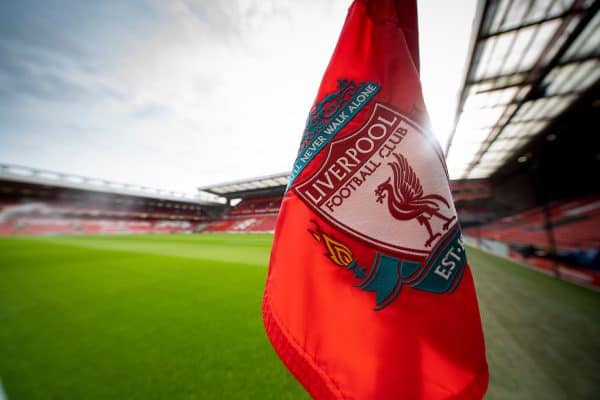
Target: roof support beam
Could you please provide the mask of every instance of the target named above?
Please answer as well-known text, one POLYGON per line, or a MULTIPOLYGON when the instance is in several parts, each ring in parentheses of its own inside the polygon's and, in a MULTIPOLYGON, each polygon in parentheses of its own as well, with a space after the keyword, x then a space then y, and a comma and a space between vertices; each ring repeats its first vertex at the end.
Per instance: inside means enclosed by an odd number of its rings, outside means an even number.
POLYGON ((517 106, 501 128, 496 133, 493 139, 487 142, 484 142, 483 149, 479 151, 479 156, 471 164, 465 172, 467 175, 480 161, 482 156, 497 139, 501 134, 504 128, 510 123, 524 103, 534 99, 533 96, 541 86, 545 77, 559 62, 562 56, 593 17, 598 10, 600 2, 596 1, 584 14, 574 30, 556 53, 553 58, 545 67, 540 64, 547 50, 549 50, 555 41, 566 28, 570 22, 572 18, 578 15, 577 10, 580 9, 579 4, 583 2, 579 0, 573 4, 569 17, 565 18, 553 37, 548 43, 545 50, 541 52, 540 58, 528 75, 527 81, 532 83, 532 90, 521 100, 517 102, 517 106))
MULTIPOLYGON (((488 88, 480 90, 477 94, 490 92, 517 87, 531 87, 527 92, 517 91, 509 103, 502 102, 505 109, 502 116, 497 120, 502 122, 486 133, 488 137, 483 140, 478 151, 462 173, 463 179, 479 164, 483 156, 502 134, 508 124, 514 121, 515 117, 524 104, 539 98, 572 96, 582 94, 578 92, 561 93, 554 96, 546 96, 547 75, 556 67, 598 58, 589 56, 568 60, 561 60, 569 48, 588 25, 600 7, 600 1, 595 1, 587 7, 584 0, 575 0, 569 10, 556 16, 522 24, 510 29, 499 30, 503 23, 489 27, 495 17, 496 22, 500 16, 504 23, 511 7, 505 9, 502 16, 492 14, 497 10, 498 3, 493 1, 483 1, 478 5, 483 11, 479 18, 477 33, 473 40, 470 62, 466 72, 457 110, 454 128, 446 146, 446 155, 448 155, 453 142, 459 120, 464 112, 464 106, 468 97, 472 96, 472 85, 481 84, 490 84, 488 88), (522 72, 524 78, 518 82, 510 79, 519 77, 517 72, 476 80, 469 80, 475 70, 483 66, 479 63, 487 61, 481 59, 485 41, 499 35, 537 26, 534 33, 530 32, 527 39, 519 47, 525 55, 536 40, 540 26, 546 22, 560 20, 561 24, 557 26, 551 37, 545 36, 537 38, 536 50, 540 44, 544 46, 532 67, 522 72), (497 32, 489 34, 482 32, 495 28, 497 32), (503 86, 494 87, 498 83, 503 86)), ((508 45, 507 54, 511 54, 512 49, 517 39, 516 33, 512 39, 505 37, 503 49, 508 45)), ((529 0, 525 11, 519 13, 521 21, 525 21, 535 2, 529 0)), ((501 72, 506 66, 505 61, 499 66, 494 64, 494 72, 501 72)), ((544 10, 537 10, 547 16, 554 3, 550 3, 544 10)), ((547 126, 529 137, 535 136, 551 127, 547 126)), ((493 46, 498 41, 495 39, 486 46, 493 46)), ((522 64, 520 69, 517 65, 516 72, 523 68, 522 64)))

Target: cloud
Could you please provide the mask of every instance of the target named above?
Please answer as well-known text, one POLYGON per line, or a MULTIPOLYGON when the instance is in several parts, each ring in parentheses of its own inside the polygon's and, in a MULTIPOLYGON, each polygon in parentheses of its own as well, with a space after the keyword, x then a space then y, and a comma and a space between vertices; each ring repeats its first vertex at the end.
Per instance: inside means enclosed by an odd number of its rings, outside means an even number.
POLYGON ((342 26, 348 4, 337 0, 199 0, 145 1, 13 0, 0 3, 0 160, 38 167, 145 185, 190 191, 200 185, 289 170, 295 155, 306 117, 342 26))
POLYGON ((106 87, 105 80, 115 59, 120 56, 118 43, 137 34, 138 29, 146 29, 160 18, 157 10, 149 5, 134 6, 132 2, 108 1, 97 2, 63 1, 49 0, 42 2, 24 0, 0 2, 0 80, 5 101, 26 96, 54 101, 92 101, 102 96, 119 97, 119 93, 113 88, 106 87))

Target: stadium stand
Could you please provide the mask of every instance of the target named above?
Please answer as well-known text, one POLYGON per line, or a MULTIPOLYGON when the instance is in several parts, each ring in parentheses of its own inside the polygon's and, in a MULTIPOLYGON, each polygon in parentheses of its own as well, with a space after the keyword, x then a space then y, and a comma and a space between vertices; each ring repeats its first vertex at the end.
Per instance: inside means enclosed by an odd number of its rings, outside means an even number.
POLYGON ((277 214, 272 214, 270 215, 255 215, 239 218, 226 219, 214 222, 206 227, 203 231, 206 232, 232 232, 236 233, 249 232, 272 232, 274 231, 277 214))
POLYGON ((464 233, 483 248, 512 258, 561 278, 600 288, 598 277, 600 241, 600 180, 596 179, 600 160, 600 141, 596 131, 599 125, 600 89, 600 1, 535 1, 487 0, 479 2, 453 131, 446 147, 446 159, 452 179, 465 187, 453 192, 464 233), (469 189, 469 185, 485 183, 486 189, 469 189))
POLYGON ((570 281, 600 288, 600 216, 600 195, 572 200, 553 203, 494 221, 481 226, 465 229, 464 234, 476 238, 479 243, 483 240, 506 244, 508 249, 508 256, 523 263, 570 281))
POLYGON ((38 170, 24 167, 0 164, 0 235, 81 234, 199 232, 211 221, 220 217, 225 209, 225 205, 217 202, 215 197, 202 194, 187 196, 183 194, 99 180, 78 176, 38 170))
POLYGON ((262 214, 277 213, 279 209, 282 200, 281 196, 277 197, 258 198, 250 199, 244 199, 227 213, 231 216, 237 215, 252 214, 262 214))
POLYGON ((241 200, 225 213, 222 218, 211 223, 205 228, 203 232, 233 232, 237 233, 248 232, 270 232, 274 231, 277 215, 288 180, 289 173, 279 174, 226 183, 199 188, 200 191, 224 197, 230 205, 235 200, 241 200))
POLYGON ((26 217, 14 219, 0 223, 0 235, 45 235, 68 234, 97 234, 120 233, 176 233, 201 231, 206 224, 196 224, 185 221, 147 221, 122 219, 118 220, 94 219, 84 219, 70 218, 62 219, 38 217, 26 217))
POLYGON ((451 181, 451 189, 456 208, 463 228, 473 225, 479 225, 494 219, 494 214, 488 203, 492 194, 492 186, 490 181, 485 179, 480 179, 476 180, 457 180, 451 181))
POLYGON ((480 227, 467 229, 465 233, 474 236, 495 240, 511 244, 525 246, 529 245, 541 248, 548 248, 553 247, 559 250, 580 250, 600 248, 600 238, 597 233, 600 226, 600 196, 561 202, 550 204, 546 207, 538 207, 512 216, 506 217, 480 227))
POLYGON ((0 164, 0 235, 112 234, 138 233, 217 232, 272 232, 287 180, 279 176, 253 179, 230 187, 235 191, 222 194, 209 194, 201 192, 194 196, 98 180, 90 178, 33 169, 25 167, 0 164), (242 199, 233 207, 234 199, 242 199), (226 199, 229 204, 224 204, 222 199, 226 199))

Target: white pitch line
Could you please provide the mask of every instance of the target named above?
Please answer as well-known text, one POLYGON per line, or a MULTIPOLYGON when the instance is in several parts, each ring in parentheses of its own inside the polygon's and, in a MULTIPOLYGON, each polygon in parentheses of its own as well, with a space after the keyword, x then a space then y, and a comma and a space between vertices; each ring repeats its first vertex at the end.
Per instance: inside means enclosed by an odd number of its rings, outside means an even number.
POLYGON ((0 400, 8 400, 8 396, 7 396, 5 391, 2 385, 2 381, 0 379, 0 400))

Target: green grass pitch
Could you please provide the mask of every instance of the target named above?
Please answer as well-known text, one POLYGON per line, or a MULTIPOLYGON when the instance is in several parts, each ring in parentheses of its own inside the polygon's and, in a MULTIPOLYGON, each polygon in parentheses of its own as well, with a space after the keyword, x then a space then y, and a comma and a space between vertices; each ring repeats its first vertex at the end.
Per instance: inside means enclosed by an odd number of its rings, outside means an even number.
MULTIPOLYGON (((280 362, 269 344, 262 327, 260 305, 272 235, 163 235, 9 238, 0 239, 0 379, 10 400, 21 399, 300 399, 308 397, 280 362)), ((549 277, 470 248, 469 255, 476 282, 484 326, 491 376, 487 399, 600 399, 600 294, 549 277)))

